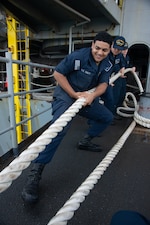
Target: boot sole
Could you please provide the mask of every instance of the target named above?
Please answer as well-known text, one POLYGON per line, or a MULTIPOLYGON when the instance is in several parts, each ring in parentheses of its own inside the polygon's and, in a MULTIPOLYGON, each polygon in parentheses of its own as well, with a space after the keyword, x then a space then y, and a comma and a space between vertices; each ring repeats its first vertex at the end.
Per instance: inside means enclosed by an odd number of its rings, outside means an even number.
POLYGON ((87 151, 96 152, 101 152, 103 150, 99 148, 99 149, 90 148, 85 146, 82 146, 78 145, 78 149, 87 151))

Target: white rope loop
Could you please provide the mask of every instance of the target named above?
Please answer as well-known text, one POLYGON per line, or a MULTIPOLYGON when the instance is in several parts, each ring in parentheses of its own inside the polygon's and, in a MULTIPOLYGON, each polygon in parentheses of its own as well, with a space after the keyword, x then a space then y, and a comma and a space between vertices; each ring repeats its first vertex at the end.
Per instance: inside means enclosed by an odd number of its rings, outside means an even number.
MULTIPOLYGON (((138 105, 137 101, 135 97, 131 92, 127 92, 126 95, 124 103, 124 107, 118 107, 117 110, 117 114, 118 114, 124 117, 134 117, 134 119, 136 122, 138 124, 144 127, 149 128, 150 128, 150 120, 146 118, 139 115, 138 110, 138 105), (131 97, 133 101, 134 105, 134 107, 132 108, 128 106, 129 99, 127 98, 130 97, 131 97), (131 113, 132 112, 134 113, 131 113)), ((138 86, 141 95, 144 91, 142 85, 138 76, 135 72, 133 72, 131 68, 127 68, 129 69, 125 69, 125 73, 129 72, 129 71, 133 74, 138 86)), ((121 73, 119 73, 115 75, 110 79, 110 83, 113 83, 120 75, 121 77, 121 73)))
POLYGON ((117 114, 122 116, 125 117, 132 117, 134 116, 134 112, 137 111, 138 107, 138 105, 137 101, 135 97, 131 92, 127 92, 125 98, 124 102, 123 103, 124 107, 118 107, 117 110, 117 114), (134 107, 129 106, 131 107, 129 107, 128 103, 130 102, 129 97, 132 99, 134 107))
MULTIPOLYGON (((143 87, 142 86, 141 82, 137 74, 135 73, 137 72, 133 72, 132 68, 128 68, 124 70, 124 73, 131 72, 133 74, 136 81, 138 85, 140 92, 141 93, 145 92, 144 91, 143 87)), ((110 82, 109 83, 111 84, 122 75, 121 74, 120 72, 116 74, 110 78, 110 82)), ((124 77, 123 79, 125 79, 124 77)))

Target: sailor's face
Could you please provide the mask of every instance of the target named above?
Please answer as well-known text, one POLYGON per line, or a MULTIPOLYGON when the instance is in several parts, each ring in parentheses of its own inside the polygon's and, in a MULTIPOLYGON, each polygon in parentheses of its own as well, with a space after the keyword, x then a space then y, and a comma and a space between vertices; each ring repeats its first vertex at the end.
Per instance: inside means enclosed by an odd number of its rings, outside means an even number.
POLYGON ((116 48, 111 47, 111 51, 113 54, 115 56, 121 53, 121 50, 120 50, 116 48))
POLYGON ((126 50, 122 50, 122 53, 125 58, 128 52, 128 49, 124 49, 126 50))
POLYGON ((91 50, 92 48, 92 54, 95 61, 97 63, 101 62, 103 59, 107 57, 110 51, 110 45, 108 43, 101 41, 97 41, 95 42, 96 43, 92 42, 91 50))

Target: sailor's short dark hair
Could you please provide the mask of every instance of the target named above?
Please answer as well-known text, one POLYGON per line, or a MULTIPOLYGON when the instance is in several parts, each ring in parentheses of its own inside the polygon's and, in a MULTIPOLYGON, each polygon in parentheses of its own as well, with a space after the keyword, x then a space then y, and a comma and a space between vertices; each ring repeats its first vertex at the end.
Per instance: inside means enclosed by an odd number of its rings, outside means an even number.
POLYGON ((96 34, 96 37, 95 35, 93 42, 94 40, 94 44, 98 39, 98 41, 102 41, 108 43, 111 47, 113 39, 112 36, 105 31, 100 31, 100 32, 96 34))

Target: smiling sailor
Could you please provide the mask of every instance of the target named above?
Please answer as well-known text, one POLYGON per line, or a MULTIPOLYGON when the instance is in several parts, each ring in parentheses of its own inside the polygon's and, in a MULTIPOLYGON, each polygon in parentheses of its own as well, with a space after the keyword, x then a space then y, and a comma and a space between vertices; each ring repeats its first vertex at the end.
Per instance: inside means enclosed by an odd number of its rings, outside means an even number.
MULTIPOLYGON (((111 73, 112 63, 109 61, 108 56, 112 42, 112 37, 108 33, 104 32, 99 32, 95 37, 90 47, 81 49, 73 52, 65 57, 56 67, 54 72, 54 76, 58 84, 55 90, 54 95, 54 101, 52 102, 52 106, 53 120, 51 121, 51 125, 58 118, 78 99, 84 97, 85 99, 85 103, 83 107, 78 114, 90 120, 90 125, 88 130, 84 137, 79 142, 77 146, 80 149, 95 152, 101 151, 103 148, 90 141, 95 137, 96 137, 106 129, 111 123, 113 119, 113 115, 104 105, 99 103, 99 98, 105 91, 109 83, 109 78, 111 73), (95 87, 95 90, 91 93, 87 91, 95 87)), ((40 181, 42 172, 46 164, 50 162, 53 157, 56 150, 69 128, 71 123, 70 121, 64 128, 52 141, 51 143, 47 145, 44 151, 40 153, 38 157, 32 163, 31 170, 28 177, 27 181, 22 193, 22 197, 24 201, 31 203, 38 201, 38 193, 39 181, 40 181)))

